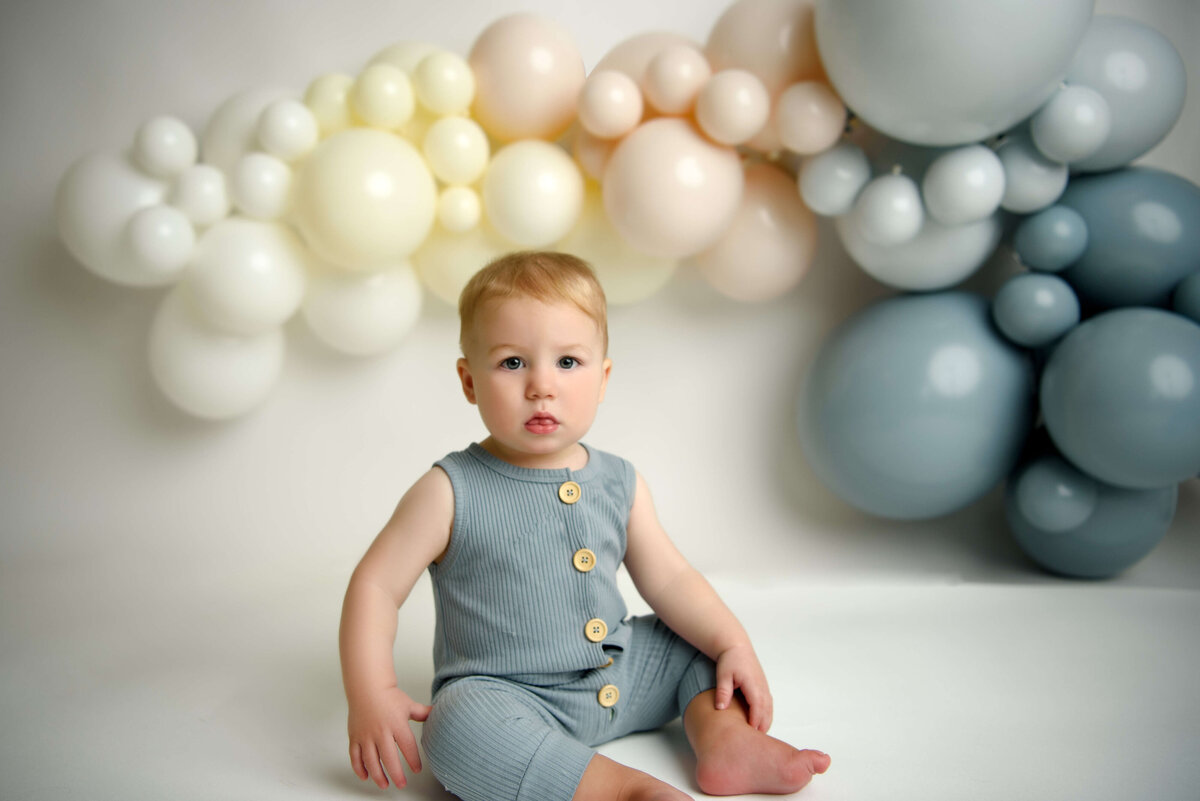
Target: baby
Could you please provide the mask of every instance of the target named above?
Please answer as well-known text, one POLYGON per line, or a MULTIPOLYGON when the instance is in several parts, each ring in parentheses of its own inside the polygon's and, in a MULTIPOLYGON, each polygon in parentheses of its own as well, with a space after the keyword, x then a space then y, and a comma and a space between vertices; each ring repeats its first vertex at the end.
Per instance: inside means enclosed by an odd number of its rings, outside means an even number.
POLYGON ((831 759, 820 751, 799 750, 766 734, 772 722, 772 699, 764 673, 744 629, 702 576, 681 555, 660 525, 645 481, 627 461, 581 443, 605 394, 610 371, 605 296, 587 264, 569 255, 527 251, 499 258, 472 277, 459 299, 462 357, 456 365, 466 399, 477 407, 490 436, 440 460, 410 488, 353 573, 344 602, 340 639, 352 768, 361 779, 406 785, 401 756, 415 772, 423 765, 409 721, 423 721, 422 748, 434 774, 447 790, 466 801, 636 799, 687 799, 686 795, 658 779, 597 754, 592 747, 632 732, 657 728, 679 716, 696 758, 696 783, 712 795, 795 792, 828 768, 831 759), (416 701, 398 687, 392 656, 399 609, 424 569, 430 570, 436 610, 432 707, 416 701), (629 618, 615 579, 621 562, 655 615, 629 618))

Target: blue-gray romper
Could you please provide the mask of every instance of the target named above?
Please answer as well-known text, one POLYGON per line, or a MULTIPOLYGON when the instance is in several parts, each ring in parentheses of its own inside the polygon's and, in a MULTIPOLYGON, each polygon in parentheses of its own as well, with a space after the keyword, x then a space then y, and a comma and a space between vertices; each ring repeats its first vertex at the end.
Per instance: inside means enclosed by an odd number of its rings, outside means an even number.
POLYGON ((714 663, 652 616, 629 618, 615 578, 625 553, 626 531, 635 488, 635 472, 627 460, 590 448, 584 469, 543 470, 515 467, 474 444, 435 463, 449 475, 455 493, 454 523, 449 548, 440 563, 430 566, 436 609, 434 653, 433 711, 423 727, 422 742, 426 761, 445 788, 466 801, 570 801, 597 745, 632 732, 656 728, 678 717, 696 695, 715 686, 714 663))

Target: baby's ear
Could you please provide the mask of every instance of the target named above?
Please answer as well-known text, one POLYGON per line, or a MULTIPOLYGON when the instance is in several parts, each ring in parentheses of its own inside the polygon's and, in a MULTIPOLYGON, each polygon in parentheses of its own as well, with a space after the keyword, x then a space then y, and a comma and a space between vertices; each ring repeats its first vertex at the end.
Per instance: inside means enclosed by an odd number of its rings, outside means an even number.
POLYGON ((461 358, 457 360, 457 371, 461 382, 464 395, 470 404, 476 404, 476 398, 473 377, 470 371, 469 363, 466 358, 461 358))

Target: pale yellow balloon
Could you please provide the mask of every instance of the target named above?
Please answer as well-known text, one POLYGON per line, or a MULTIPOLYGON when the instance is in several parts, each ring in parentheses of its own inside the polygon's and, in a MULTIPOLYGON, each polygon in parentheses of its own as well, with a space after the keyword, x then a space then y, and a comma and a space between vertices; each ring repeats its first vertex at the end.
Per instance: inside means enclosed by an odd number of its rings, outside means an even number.
POLYGON ((416 104, 412 82, 407 73, 394 66, 384 63, 376 63, 365 68, 354 82, 349 95, 350 106, 355 115, 368 126, 387 129, 396 129, 405 124, 412 117, 416 104))
POLYGON ((612 139, 624 136, 642 120, 643 104, 642 94, 637 84, 626 74, 616 70, 596 70, 587 78, 579 98, 578 114, 580 123, 585 130, 597 137, 604 139, 612 139))
POLYGON ((464 185, 473 183, 482 175, 490 156, 490 147, 485 132, 475 121, 466 117, 448 116, 437 120, 428 128, 423 139, 422 149, 432 171, 439 180, 448 185, 464 185))
POLYGON ((530 139, 506 145, 496 153, 484 173, 482 191, 485 213, 497 231, 518 245, 530 248, 545 247, 562 238, 576 222, 582 207, 583 195, 583 179, 576 164, 559 146, 543 141, 530 139))
POLYGON ((416 41, 401 41, 384 48, 372 56, 368 62, 368 66, 377 63, 388 63, 411 75, 422 59, 440 49, 435 44, 416 41))
POLYGON ((804 204, 797 191, 795 181, 788 173, 770 164, 758 163, 747 166, 741 203, 731 223, 717 243, 690 259, 710 284, 724 295, 743 302, 761 302, 781 296, 798 285, 808 271, 816 251, 817 239, 817 218, 804 204))
POLYGON ((503 238, 484 220, 481 224, 462 234, 453 234, 437 225, 422 245, 411 257, 411 262, 423 284, 432 294, 451 306, 457 306, 459 296, 464 286, 475 273, 489 262, 513 250, 512 244, 503 238))
POLYGON ((743 180, 743 170, 738 154, 731 148, 718 146, 707 140, 684 119, 665 117, 646 122, 620 142, 608 164, 603 183, 605 209, 615 228, 630 245, 647 254, 674 259, 686 257, 709 246, 719 238, 739 206, 743 180))
POLYGON ((304 102, 316 119, 321 137, 327 137, 337 132, 353 126, 354 121, 349 104, 349 93, 354 84, 354 78, 348 74, 332 73, 320 76, 310 83, 304 95, 304 102))
POLYGON ((782 145, 791 151, 805 155, 817 154, 833 146, 840 138, 846 125, 847 111, 837 94, 825 83, 816 81, 803 81, 790 86, 782 92, 775 104, 772 120, 782 145))
POLYGON ((647 101, 653 108, 664 114, 686 114, 690 112, 702 87, 706 84, 712 74, 711 68, 702 52, 698 48, 688 45, 675 45, 663 49, 648 64, 642 83, 642 87, 647 101))
POLYGON ((659 53, 668 48, 682 46, 699 48, 698 44, 689 38, 670 32, 659 31, 640 34, 623 41, 610 50, 596 65, 593 71, 610 69, 621 71, 628 75, 640 86, 650 63, 659 53))
POLYGON ((574 130, 571 139, 573 156, 587 177, 596 181, 601 181, 609 160, 620 140, 598 138, 580 127, 574 130))
POLYGON ((439 225, 450 233, 459 234, 470 230, 479 224, 482 216, 482 203, 477 192, 469 186, 452 186, 443 190, 439 196, 437 206, 437 220, 439 225))
POLYGON ((575 255, 589 263, 594 269, 610 305, 632 304, 645 300, 663 288, 671 278, 678 264, 677 260, 652 256, 638 251, 629 245, 614 228, 604 208, 602 192, 598 183, 588 181, 583 208, 579 220, 571 231, 556 247, 560 250, 575 255))
POLYGON ((583 60, 570 34, 555 22, 527 12, 503 17, 489 25, 474 42, 467 58, 476 78, 476 96, 472 107, 473 115, 490 135, 504 142, 527 138, 557 139, 569 126, 575 117, 578 97, 586 76, 583 60))
POLYGON ((456 54, 448 51, 435 51, 421 60, 412 74, 414 88, 419 102, 426 109, 438 115, 466 114, 475 95, 475 80, 471 68, 465 60, 456 54))
POLYGON ((411 144, 394 134, 374 129, 355 128, 340 132, 322 142, 299 168, 294 185, 295 223, 311 247, 323 259, 342 268, 368 270, 399 261, 416 249, 428 234, 434 221, 437 192, 435 181, 423 158, 411 144))
POLYGON ((718 143, 726 145, 744 144, 761 131, 769 120, 771 108, 769 96, 761 81, 752 73, 744 70, 730 69, 716 73, 702 88, 696 100, 695 115, 697 122, 706 135, 718 143))

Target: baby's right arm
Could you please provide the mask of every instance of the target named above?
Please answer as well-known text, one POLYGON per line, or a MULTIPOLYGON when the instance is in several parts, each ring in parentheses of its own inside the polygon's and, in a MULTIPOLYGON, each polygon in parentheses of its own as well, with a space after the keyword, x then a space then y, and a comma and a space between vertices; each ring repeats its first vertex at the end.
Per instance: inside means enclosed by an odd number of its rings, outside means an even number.
POLYGON ((449 543, 454 507, 453 490, 448 476, 439 468, 433 468, 415 483, 399 502, 395 511, 355 569, 344 600, 339 639, 344 686, 349 706, 350 757, 353 769, 361 779, 371 778, 382 788, 386 787, 388 774, 399 788, 406 784, 399 753, 415 772, 421 769, 418 748, 408 721, 424 721, 432 707, 416 702, 398 688, 392 656, 397 628, 397 611, 428 564, 440 560, 449 543))

